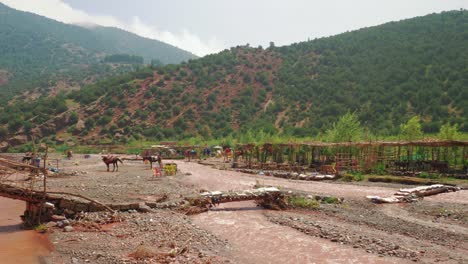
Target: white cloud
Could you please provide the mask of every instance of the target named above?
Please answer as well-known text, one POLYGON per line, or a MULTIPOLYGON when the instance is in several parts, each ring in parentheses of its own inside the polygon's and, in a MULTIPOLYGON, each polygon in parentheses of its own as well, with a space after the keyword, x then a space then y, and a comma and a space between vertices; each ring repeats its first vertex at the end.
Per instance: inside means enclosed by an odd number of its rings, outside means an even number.
POLYGON ((211 53, 217 52, 222 50, 224 46, 221 41, 214 37, 206 41, 201 40, 198 36, 183 28, 180 33, 174 33, 158 29, 157 27, 146 24, 138 17, 133 17, 131 24, 125 23, 110 15, 101 15, 89 14, 81 10, 74 9, 69 5, 59 0, 0 0, 3 3, 12 8, 37 14, 65 23, 74 24, 95 24, 104 26, 120 28, 134 33, 141 36, 162 41, 191 52, 197 55, 202 56, 211 53))
POLYGON ((150 38, 157 39, 189 51, 201 56, 211 53, 217 52, 222 50, 224 46, 222 42, 215 38, 211 38, 206 42, 202 41, 198 36, 192 33, 185 29, 181 33, 177 34, 172 33, 168 31, 159 30, 155 27, 152 27, 144 23, 137 17, 133 17, 132 22, 126 29, 136 34, 150 38))

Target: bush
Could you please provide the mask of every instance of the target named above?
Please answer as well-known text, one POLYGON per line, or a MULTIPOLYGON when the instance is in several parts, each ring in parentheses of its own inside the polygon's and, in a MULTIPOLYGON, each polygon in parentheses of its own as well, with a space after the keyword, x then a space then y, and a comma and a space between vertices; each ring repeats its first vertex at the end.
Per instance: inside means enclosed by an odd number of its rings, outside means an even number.
POLYGON ((298 208, 315 209, 319 208, 320 204, 320 202, 314 199, 309 199, 305 197, 299 196, 293 196, 288 198, 288 202, 289 206, 298 208))
POLYGON ((353 175, 347 173, 347 174, 342 175, 341 178, 342 180, 346 182, 349 182, 353 181, 353 175))
POLYGON ((332 204, 339 204, 340 202, 340 200, 338 198, 334 197, 325 197, 322 199, 323 203, 332 204))
POLYGON ((77 123, 79 119, 78 114, 76 112, 72 112, 69 117, 68 122, 69 125, 72 125, 77 123))
POLYGON ((364 180, 364 176, 359 172, 350 172, 345 174, 341 177, 343 181, 349 182, 354 181, 362 181, 364 180))
POLYGON ((380 175, 384 175, 386 174, 385 165, 383 163, 379 163, 377 166, 376 170, 376 174, 380 175))
POLYGON ((354 173, 353 174, 353 180, 356 181, 360 181, 364 180, 364 175, 363 177, 362 173, 358 172, 354 173))
POLYGON ((40 233, 44 233, 47 232, 48 229, 46 225, 45 224, 41 224, 35 227, 34 228, 35 231, 40 233))
POLYGON ((425 172, 421 172, 418 176, 419 178, 432 179, 437 179, 441 176, 438 174, 425 172))
POLYGON ((0 127, 0 139, 1 139, 7 136, 8 132, 9 131, 5 128, 4 127, 0 127))

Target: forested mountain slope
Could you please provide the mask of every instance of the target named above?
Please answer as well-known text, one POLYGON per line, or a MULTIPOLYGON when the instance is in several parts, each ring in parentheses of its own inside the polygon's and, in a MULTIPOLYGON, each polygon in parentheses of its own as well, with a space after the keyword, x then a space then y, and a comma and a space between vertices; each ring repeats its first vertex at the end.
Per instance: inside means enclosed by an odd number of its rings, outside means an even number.
POLYGON ((430 15, 351 32, 332 37, 291 45, 280 49, 284 59, 282 70, 279 75, 281 86, 277 91, 290 100, 298 100, 304 105, 311 102, 312 98, 320 99, 315 101, 306 115, 322 117, 311 121, 305 126, 322 127, 325 122, 331 122, 349 109, 358 113, 362 121, 375 131, 391 130, 412 115, 420 115, 424 122, 425 132, 435 132, 442 123, 449 121, 461 124, 466 124, 468 113, 468 29, 468 11, 454 11, 430 15), (306 65, 304 59, 306 54, 315 54, 319 57, 317 65, 306 65))
POLYGON ((73 136, 83 141, 94 143, 104 139, 124 142, 132 138, 173 139, 195 136, 214 137, 243 133, 249 130, 262 130, 268 133, 282 133, 295 136, 315 135, 322 133, 347 112, 355 112, 369 132, 382 135, 398 134, 399 125, 415 115, 420 115, 424 132, 437 132, 441 125, 447 123, 458 124, 461 130, 468 131, 468 22, 468 11, 453 11, 410 19, 283 47, 255 48, 242 46, 177 65, 150 67, 109 79, 54 98, 41 98, 33 103, 17 103, 0 114, 0 123, 9 128, 2 133, 10 135, 16 131, 55 137, 73 136), (16 119, 14 127, 6 121, 16 119), (53 100, 55 108, 46 107, 53 100))
POLYGON ((127 71, 135 68, 128 65, 112 65, 102 62, 107 55, 118 54, 127 54, 143 57, 148 63, 152 60, 157 60, 165 64, 170 63, 178 63, 182 61, 195 58, 193 54, 159 41, 147 39, 116 28, 96 27, 87 28, 63 23, 30 13, 18 11, 0 3, 0 94, 4 96, 17 94, 18 90, 37 88, 47 88, 55 85, 59 81, 63 81, 72 86, 77 86, 90 82, 97 77, 127 71))

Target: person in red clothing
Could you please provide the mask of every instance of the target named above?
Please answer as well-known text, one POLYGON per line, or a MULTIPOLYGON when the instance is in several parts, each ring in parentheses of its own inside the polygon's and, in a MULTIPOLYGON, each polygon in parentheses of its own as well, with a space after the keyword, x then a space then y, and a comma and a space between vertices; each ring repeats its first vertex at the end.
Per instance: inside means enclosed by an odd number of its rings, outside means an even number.
POLYGON ((224 150, 224 162, 229 162, 230 160, 231 150, 229 146, 226 146, 224 150))

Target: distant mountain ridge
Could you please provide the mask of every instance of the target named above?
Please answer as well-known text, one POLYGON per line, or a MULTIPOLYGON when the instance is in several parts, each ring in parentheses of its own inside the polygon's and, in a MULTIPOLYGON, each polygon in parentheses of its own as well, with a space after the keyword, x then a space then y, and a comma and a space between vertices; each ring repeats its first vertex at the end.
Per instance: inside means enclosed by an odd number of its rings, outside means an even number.
POLYGON ((0 41, 0 71, 9 72, 9 77, 0 82, 0 95, 7 87, 9 91, 23 90, 32 88, 53 86, 50 81, 62 80, 68 82, 79 81, 93 75, 100 77, 133 69, 128 67, 119 67, 103 64, 101 60, 105 55, 120 54, 126 54, 140 56, 148 63, 152 60, 156 60, 164 64, 177 63, 196 58, 193 54, 157 40, 148 39, 120 29, 100 26, 88 27, 66 24, 31 13, 16 10, 0 3, 0 33, 2 37, 0 41))

